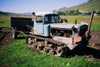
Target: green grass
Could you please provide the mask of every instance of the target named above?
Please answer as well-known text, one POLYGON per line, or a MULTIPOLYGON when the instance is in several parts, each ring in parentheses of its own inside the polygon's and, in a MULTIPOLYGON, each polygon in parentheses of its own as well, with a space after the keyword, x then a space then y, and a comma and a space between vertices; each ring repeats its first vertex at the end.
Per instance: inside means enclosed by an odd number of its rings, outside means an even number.
MULTIPOLYGON (((10 27, 10 16, 0 16, 0 26, 9 27, 10 27)), ((34 18, 32 17, 24 17, 27 18, 34 18)), ((25 16, 21 16, 19 17, 23 17, 25 16)))
MULTIPOLYGON (((75 23, 75 19, 77 19, 77 23, 80 24, 82 22, 84 22, 89 23, 90 17, 91 16, 61 16, 61 18, 66 18, 68 21, 68 23, 75 23)), ((100 30, 100 16, 94 16, 93 19, 91 27, 91 30, 96 30, 96 31, 100 30)))
MULTIPOLYGON (((10 45, 5 46, 1 49, 0 50, 0 66, 9 67, 100 67, 100 62, 90 62, 86 60, 82 57, 77 55, 75 57, 67 58, 57 57, 47 54, 43 53, 31 52, 25 43, 25 39, 19 39, 14 42, 8 44, 10 45), (70 65, 65 65, 68 64, 70 65)), ((22 37, 24 36, 20 34, 19 36, 22 37)))
MULTIPOLYGON (((91 16, 61 16, 61 18, 66 18, 68 21, 68 23, 74 23, 75 21, 76 18, 77 20, 78 25, 79 23, 84 22, 89 23, 90 17, 91 16)), ((96 31, 100 30, 100 16, 94 16, 93 21, 91 26, 91 30, 96 30, 96 31)), ((10 17, 8 16, 4 16, 6 17, 3 16, 1 17, 0 18, 0 26, 9 26, 10 28, 10 17)), ((32 17, 27 17, 30 18, 34 18, 32 17)))
POLYGON ((0 19, 0 26, 10 26, 10 17, 8 16, 1 16, 0 19))
MULTIPOLYGON (((89 62, 89 61, 84 59, 84 57, 76 55, 76 56, 69 58, 56 57, 48 54, 43 53, 31 52, 25 43, 26 42, 25 39, 16 39, 16 41, 14 42, 8 43, 10 44, 1 48, 3 49, 0 49, 0 66, 7 67, 67 67, 65 66, 70 67, 100 67, 100 62, 89 62), (65 64, 70 64, 68 65, 65 64)), ((88 16, 62 16, 60 17, 65 18, 67 19, 69 23, 74 23, 75 21, 73 20, 78 19, 78 23, 82 22, 81 21, 89 23, 88 22, 90 17, 88 16)), ((94 17, 93 23, 92 26, 92 30, 100 30, 100 23, 99 25, 100 19, 99 21, 100 16, 96 16, 98 17, 94 17)), ((10 26, 10 21, 9 17, 0 17, 0 25, 1 26, 10 26), (3 22, 5 23, 1 23, 1 22, 3 22)), ((23 37, 22 33, 21 35, 20 33, 19 37, 23 37)))

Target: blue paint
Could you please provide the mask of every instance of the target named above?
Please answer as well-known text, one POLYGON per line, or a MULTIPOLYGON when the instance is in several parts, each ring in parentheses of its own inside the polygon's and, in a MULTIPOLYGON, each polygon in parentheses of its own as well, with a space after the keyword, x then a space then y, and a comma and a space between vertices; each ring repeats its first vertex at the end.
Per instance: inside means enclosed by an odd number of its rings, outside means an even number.
POLYGON ((73 25, 75 28, 79 28, 80 27, 80 24, 69 24, 69 23, 61 23, 59 22, 59 15, 58 14, 52 13, 52 14, 45 14, 46 13, 38 14, 36 16, 34 21, 34 32, 36 35, 41 35, 41 36, 50 36, 50 27, 54 27, 54 28, 66 28, 66 29, 72 29, 73 25), (37 19, 37 17, 40 17, 39 19, 37 19), (38 20, 42 22, 37 22, 38 20), (41 17, 42 17, 42 18, 41 17))
POLYGON ((50 36, 50 25, 44 25, 44 34, 42 35, 46 36, 50 36))
MULTIPOLYGON (((44 25, 43 21, 39 22, 36 22, 36 18, 35 17, 34 24, 34 33, 36 34, 43 35, 44 31, 43 33, 44 25)), ((43 17, 42 18, 43 20, 43 17)))
POLYGON ((34 20, 34 34, 39 35, 46 36, 50 36, 50 24, 54 23, 52 22, 54 21, 50 21, 54 19, 51 18, 54 17, 56 18, 56 21, 54 22, 59 22, 59 15, 57 14, 52 13, 54 14, 42 14, 36 15, 35 19, 34 20), (39 18, 39 21, 43 21, 41 22, 36 22, 38 21, 38 17, 43 17, 41 18, 43 19, 39 18))

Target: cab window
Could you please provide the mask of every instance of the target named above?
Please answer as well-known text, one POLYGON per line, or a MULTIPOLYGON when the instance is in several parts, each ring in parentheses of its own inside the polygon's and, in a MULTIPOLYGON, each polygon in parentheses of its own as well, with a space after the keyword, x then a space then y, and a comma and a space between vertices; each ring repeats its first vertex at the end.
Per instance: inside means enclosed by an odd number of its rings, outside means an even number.
POLYGON ((52 15, 46 15, 45 18, 45 24, 54 23, 59 23, 59 16, 57 15, 50 14, 52 15))
POLYGON ((39 23, 43 23, 43 21, 42 16, 37 16, 36 18, 36 22, 39 23))

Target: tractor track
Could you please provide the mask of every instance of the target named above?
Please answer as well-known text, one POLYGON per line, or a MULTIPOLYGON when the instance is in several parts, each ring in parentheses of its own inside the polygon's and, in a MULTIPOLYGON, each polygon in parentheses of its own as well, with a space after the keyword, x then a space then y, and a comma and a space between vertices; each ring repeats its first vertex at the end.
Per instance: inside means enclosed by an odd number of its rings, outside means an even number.
POLYGON ((69 51, 69 47, 68 49, 67 44, 65 44, 62 42, 57 41, 52 39, 53 38, 48 38, 34 35, 27 35, 27 40, 26 38, 27 42, 25 43, 27 43, 29 48, 32 49, 30 48, 34 49, 33 48, 41 52, 43 52, 56 56, 63 56, 69 51))

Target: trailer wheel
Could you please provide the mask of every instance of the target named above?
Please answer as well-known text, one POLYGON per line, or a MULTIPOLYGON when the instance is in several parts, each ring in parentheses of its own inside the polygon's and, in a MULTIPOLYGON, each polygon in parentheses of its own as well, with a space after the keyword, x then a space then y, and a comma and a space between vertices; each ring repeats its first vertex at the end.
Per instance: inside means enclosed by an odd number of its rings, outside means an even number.
POLYGON ((16 39, 17 37, 17 29, 13 27, 12 30, 12 35, 13 39, 16 39))

